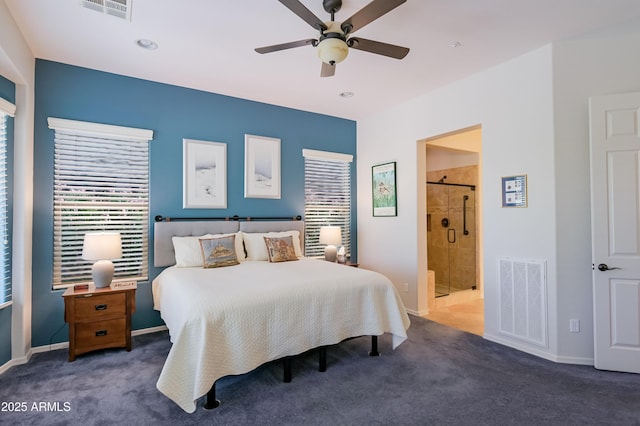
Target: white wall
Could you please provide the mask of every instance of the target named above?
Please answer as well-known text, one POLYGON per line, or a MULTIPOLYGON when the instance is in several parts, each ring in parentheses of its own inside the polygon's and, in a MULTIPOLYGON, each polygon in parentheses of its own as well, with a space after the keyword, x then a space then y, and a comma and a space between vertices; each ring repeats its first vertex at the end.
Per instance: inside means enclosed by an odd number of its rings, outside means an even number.
POLYGON ((410 291, 401 295, 410 312, 423 313, 426 305, 423 273, 417 270, 418 257, 424 255, 424 248, 416 246, 421 225, 416 213, 422 199, 417 185, 421 164, 416 164, 416 140, 475 125, 482 125, 482 163, 485 305, 485 337, 555 361, 584 364, 593 363, 593 336, 588 114, 588 98, 595 95, 640 91, 640 22, 632 23, 549 45, 436 91, 429 93, 358 123, 359 262, 386 274, 397 284, 410 282, 410 291), (496 277, 496 259, 502 256, 547 260, 548 290, 548 349, 513 339, 498 333, 496 277), (385 161, 398 161, 399 211, 398 218, 371 218, 370 166, 385 161), (529 206, 525 209, 505 209, 501 207, 500 176, 528 174, 529 206), (581 333, 569 333, 570 318, 581 319, 581 333))
POLYGON ((628 25, 554 44, 553 51, 556 158, 557 234, 558 260, 558 350, 561 357, 568 362, 593 359, 592 262, 598 263, 591 255, 590 188, 588 114, 588 98, 592 96, 635 91, 640 91, 640 21, 628 25), (571 318, 581 319, 581 333, 569 333, 569 322, 571 318))
POLYGON ((12 265, 13 269, 12 346, 12 358, 18 362, 25 362, 31 348, 31 279, 33 196, 33 139, 35 60, 22 35, 12 18, 4 0, 0 4, 0 74, 16 83, 16 112, 14 122, 14 197, 13 254, 12 265))
POLYGON ((427 147, 426 168, 427 171, 432 171, 450 168, 457 168, 469 166, 478 165, 479 161, 479 157, 478 153, 471 153, 453 150, 447 150, 439 148, 433 148, 427 147))
POLYGON ((493 68, 358 122, 358 260, 362 266, 383 272, 401 289, 404 282, 409 283, 409 292, 401 292, 405 305, 413 313, 424 313, 427 305, 424 275, 418 268, 418 256, 424 256, 424 249, 417 244, 419 231, 418 206, 424 185, 418 186, 419 152, 417 145, 419 140, 477 125, 482 125, 482 165, 484 256, 485 312, 485 337, 500 341, 546 357, 557 352, 555 307, 556 281, 554 149, 552 77, 552 48, 547 46, 493 68), (547 260, 549 296, 549 348, 535 347, 522 342, 512 341, 498 334, 496 275, 496 260, 502 256, 547 260), (372 218, 370 176, 372 164, 397 161, 398 203, 398 216, 394 218, 372 218), (528 174, 529 208, 501 208, 501 176, 528 174))

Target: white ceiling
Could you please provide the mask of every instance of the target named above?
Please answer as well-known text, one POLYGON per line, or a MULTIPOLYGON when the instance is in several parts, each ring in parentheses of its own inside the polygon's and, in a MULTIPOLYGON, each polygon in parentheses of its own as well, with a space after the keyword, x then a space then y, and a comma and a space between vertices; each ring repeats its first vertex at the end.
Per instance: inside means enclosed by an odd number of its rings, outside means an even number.
MULTIPOLYGON (((252 50, 257 47, 316 37, 316 31, 276 0, 131 0, 131 22, 81 7, 81 0, 5 0, 35 57, 150 80, 356 120, 555 41, 612 25, 618 25, 640 18, 640 0, 411 0, 356 32, 357 36, 412 48, 406 59, 398 60, 352 49, 346 60, 338 65, 335 77, 319 77, 321 64, 313 47, 308 46, 261 55, 252 50), (151 39, 160 46, 156 51, 145 51, 134 43, 139 38, 151 39), (338 96, 343 91, 355 92, 355 96, 347 99, 338 96), (456 40, 463 45, 456 48, 450 46, 456 40)), ((335 20, 344 21, 371 0, 345 0, 335 20)), ((303 4, 325 22, 330 17, 322 8, 322 0, 302 0, 303 4)))

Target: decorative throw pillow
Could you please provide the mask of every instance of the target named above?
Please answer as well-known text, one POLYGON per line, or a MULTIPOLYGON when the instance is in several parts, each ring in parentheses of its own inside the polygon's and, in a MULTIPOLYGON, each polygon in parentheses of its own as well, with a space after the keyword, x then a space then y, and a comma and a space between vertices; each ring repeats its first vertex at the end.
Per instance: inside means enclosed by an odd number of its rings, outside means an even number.
POLYGON ((230 266, 239 264, 235 248, 235 241, 236 235, 232 235, 223 237, 202 239, 199 240, 201 248, 203 265, 204 268, 212 268, 230 266))
POLYGON ((232 234, 208 234, 200 236, 173 236, 172 239, 177 267, 203 267, 203 260, 201 248, 199 240, 204 239, 231 236, 236 236, 235 243, 235 250, 238 262, 242 262, 245 258, 244 248, 243 243, 242 236, 239 232, 232 234))
POLYGON ((264 240, 266 245, 269 261, 270 262, 281 262, 298 260, 294 248, 293 241, 291 236, 281 237, 266 237, 265 235, 264 240))
POLYGON ((302 250, 300 246, 300 233, 296 229, 291 231, 261 233, 250 233, 242 232, 242 236, 247 255, 246 260, 261 261, 266 261, 269 259, 265 244, 264 237, 275 238, 290 236, 292 237, 294 250, 297 257, 299 258, 303 257, 302 250))

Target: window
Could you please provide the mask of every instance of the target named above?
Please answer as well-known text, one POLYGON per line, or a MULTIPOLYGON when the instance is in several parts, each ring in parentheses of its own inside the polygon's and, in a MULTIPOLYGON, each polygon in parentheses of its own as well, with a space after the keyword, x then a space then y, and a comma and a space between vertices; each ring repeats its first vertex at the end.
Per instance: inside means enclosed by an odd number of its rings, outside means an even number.
POLYGON ((8 155, 10 141, 9 140, 9 131, 10 121, 15 112, 15 106, 4 99, 0 98, 0 269, 0 307, 6 306, 11 303, 12 293, 11 243, 11 184, 10 180, 11 176, 9 172, 10 162, 8 155))
POLYGON ((324 245, 319 244, 320 227, 328 225, 341 227, 342 243, 348 257, 351 253, 351 169, 352 155, 303 149, 303 154, 305 161, 305 256, 314 257, 320 257, 324 255, 324 245))
POLYGON ((91 282, 91 262, 81 259, 84 233, 97 231, 120 232, 122 239, 122 258, 114 260, 115 269, 114 280, 148 280, 149 176, 149 157, 148 142, 152 137, 152 131, 115 126, 49 118, 49 127, 55 130, 54 165, 54 237, 53 288, 63 288, 79 282, 91 282))

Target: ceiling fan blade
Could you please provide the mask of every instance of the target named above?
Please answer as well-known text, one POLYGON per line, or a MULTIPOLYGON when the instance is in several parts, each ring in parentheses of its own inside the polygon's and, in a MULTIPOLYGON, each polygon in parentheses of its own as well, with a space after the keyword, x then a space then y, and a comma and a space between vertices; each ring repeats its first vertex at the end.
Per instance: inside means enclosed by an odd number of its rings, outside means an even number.
POLYGON ((321 77, 329 77, 334 76, 336 67, 336 65, 331 65, 324 62, 322 62, 321 73, 321 77))
POLYGON ((309 45, 315 46, 317 43, 317 39, 305 39, 307 40, 302 40, 280 44, 256 48, 255 51, 262 54, 267 53, 288 49, 298 47, 309 45))
POLYGON ((376 41, 360 38, 351 37, 347 42, 349 47, 355 49, 365 51, 390 57, 397 59, 402 59, 409 53, 410 49, 408 48, 376 41))
POLYGON ((347 34, 352 33, 368 24, 406 2, 406 0, 375 0, 370 3, 361 9, 352 16, 343 22, 341 26, 342 30, 347 34))
POLYGON ((321 20, 307 8, 298 0, 279 0, 280 2, 298 16, 314 28, 320 31, 323 31, 327 29, 327 27, 322 20, 321 20))

